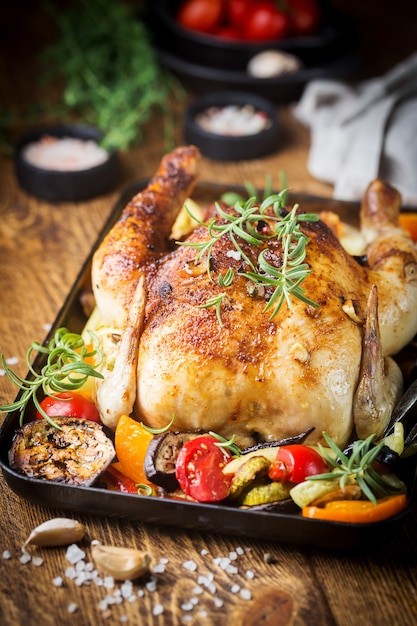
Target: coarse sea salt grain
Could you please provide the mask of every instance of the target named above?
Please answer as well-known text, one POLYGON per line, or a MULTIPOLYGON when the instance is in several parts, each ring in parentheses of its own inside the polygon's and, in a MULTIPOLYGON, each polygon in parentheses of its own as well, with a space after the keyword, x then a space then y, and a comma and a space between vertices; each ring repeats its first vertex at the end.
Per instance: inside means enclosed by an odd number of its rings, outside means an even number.
POLYGON ((86 555, 84 551, 79 548, 76 544, 72 544, 67 548, 66 555, 65 554, 66 558, 72 565, 74 565, 79 561, 84 559, 86 555))
POLYGON ((85 140, 68 137, 57 138, 46 136, 35 142, 30 143, 23 149, 22 154, 23 158, 29 163, 37 167, 48 170, 63 171, 80 171, 95 167, 107 161, 109 157, 109 153, 92 140, 85 140))
POLYGON ((184 568, 190 571, 196 571, 197 569, 197 565, 194 561, 190 560, 188 561, 182 563, 184 564, 182 564, 184 568))
POLYGON ((7 560, 11 558, 11 554, 8 550, 4 550, 2 554, 3 559, 6 559, 7 560))
POLYGON ((250 590, 249 590, 245 588, 240 590, 240 595, 242 599, 250 600, 252 596, 250 590))
POLYGON ((153 608, 152 613, 155 617, 164 613, 164 608, 162 604, 156 604, 153 608))
POLYGON ((19 560, 22 564, 26 564, 30 562, 32 557, 31 556, 29 553, 25 552, 26 553, 23 553, 19 560))
POLYGON ((164 573, 165 571, 165 564, 161 563, 159 563, 152 568, 152 572, 156 574, 157 573, 164 573))
POLYGON ((153 592, 156 590, 157 582, 155 578, 153 578, 146 584, 146 588, 149 592, 153 592))

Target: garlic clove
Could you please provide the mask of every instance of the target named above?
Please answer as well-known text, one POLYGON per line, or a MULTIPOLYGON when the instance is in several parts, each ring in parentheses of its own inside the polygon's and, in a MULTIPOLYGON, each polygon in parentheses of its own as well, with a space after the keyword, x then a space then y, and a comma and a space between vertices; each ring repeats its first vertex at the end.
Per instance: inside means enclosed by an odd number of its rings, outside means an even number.
POLYGON ((68 545, 80 541, 84 535, 84 528, 82 524, 76 520, 68 518, 54 518, 45 522, 33 529, 22 548, 24 551, 28 545, 47 547, 68 545))
POLYGON ((139 577, 148 571, 151 561, 149 554, 140 551, 136 549, 102 545, 93 545, 91 553, 94 561, 99 570, 117 580, 133 580, 139 577))

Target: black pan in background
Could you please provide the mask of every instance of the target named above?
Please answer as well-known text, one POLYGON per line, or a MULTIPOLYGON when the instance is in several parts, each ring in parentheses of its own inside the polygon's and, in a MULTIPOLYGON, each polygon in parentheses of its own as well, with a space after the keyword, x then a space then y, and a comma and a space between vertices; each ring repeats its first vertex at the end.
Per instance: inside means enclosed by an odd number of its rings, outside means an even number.
MULTIPOLYGON (((369 524, 351 524, 307 519, 298 514, 243 510, 219 504, 203 504, 112 492, 96 487, 77 487, 22 476, 10 468, 8 455, 13 435, 19 424, 19 412, 12 412, 7 415, 0 429, 0 464, 6 483, 20 497, 32 504, 56 509, 131 520, 147 524, 233 535, 237 537, 249 537, 289 544, 342 551, 349 550, 361 550, 386 542, 397 534, 410 511, 416 490, 417 479, 416 454, 403 465, 401 476, 409 488, 409 501, 407 507, 399 515, 380 522, 369 524)), ((75 332, 81 332, 87 320, 80 302, 81 295, 90 288, 91 261, 94 251, 105 234, 118 218, 128 201, 138 192, 146 186, 147 181, 141 181, 128 187, 121 196, 69 293, 65 302, 45 340, 49 342, 57 328, 64 326, 75 332)), ((330 210, 337 212, 343 219, 352 224, 357 223, 359 204, 312 197, 298 193, 295 199, 290 197, 291 202, 297 200, 307 211, 330 210)), ((236 185, 225 186, 201 182, 196 188, 193 197, 199 202, 213 202, 225 191, 235 191, 245 194, 245 189, 236 185)), ((33 366, 38 372, 44 364, 44 355, 38 355, 33 366)))
POLYGON ((204 93, 225 90, 250 91, 259 96, 281 103, 295 102, 300 98, 307 83, 316 79, 349 79, 357 70, 357 60, 355 54, 350 54, 321 66, 303 69, 297 72, 267 79, 260 79, 249 76, 246 72, 239 70, 231 70, 196 64, 181 57, 164 48, 158 48, 156 52, 160 63, 175 74, 186 88, 193 92, 204 93))

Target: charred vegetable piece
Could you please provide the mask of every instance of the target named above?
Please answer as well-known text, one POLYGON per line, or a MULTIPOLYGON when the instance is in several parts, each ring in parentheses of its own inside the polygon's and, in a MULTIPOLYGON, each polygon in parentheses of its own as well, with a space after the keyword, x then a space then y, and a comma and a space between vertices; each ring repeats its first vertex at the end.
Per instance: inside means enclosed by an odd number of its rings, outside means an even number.
POLYGON ((292 499, 291 497, 287 497, 282 500, 265 503, 257 505, 253 505, 249 507, 240 507, 249 509, 253 512, 257 512, 289 514, 299 514, 299 508, 292 499))
POLYGON ((102 426, 89 420, 70 417, 55 417, 54 420, 59 429, 51 425, 45 420, 37 420, 27 423, 15 433, 9 453, 9 459, 10 467, 29 477, 42 479, 79 486, 90 486, 111 463, 115 455, 114 447, 112 442, 103 431, 102 426))
POLYGON ((231 482, 229 494, 230 498, 235 499, 239 498, 246 489, 251 488, 255 485, 255 481, 259 482, 267 477, 270 462, 266 457, 260 456, 252 456, 244 463, 240 467, 234 476, 231 482))
POLYGON ((261 485, 256 485, 249 489, 244 491, 240 498, 240 502, 242 506, 257 506, 263 504, 284 500, 288 498, 290 489, 289 486, 278 482, 273 482, 261 485))
POLYGON ((146 454, 144 464, 145 474, 149 481, 163 488, 168 492, 175 491, 180 486, 176 477, 176 463, 179 452, 185 443, 196 437, 200 436, 200 433, 188 431, 186 432, 177 432, 169 431, 162 434, 154 436, 149 445, 146 454))
POLYGON ((310 427, 310 428, 303 432, 295 436, 273 441, 265 442, 260 442, 250 447, 246 448, 241 451, 241 454, 244 455, 257 451, 264 450, 270 448, 275 448, 297 443, 302 444, 310 434, 314 431, 314 427, 310 427))

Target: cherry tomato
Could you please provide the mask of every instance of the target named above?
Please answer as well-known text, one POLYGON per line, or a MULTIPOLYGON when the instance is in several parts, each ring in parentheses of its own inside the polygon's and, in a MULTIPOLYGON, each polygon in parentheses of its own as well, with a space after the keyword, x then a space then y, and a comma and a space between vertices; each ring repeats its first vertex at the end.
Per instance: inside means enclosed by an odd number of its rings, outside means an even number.
POLYGON ((222 0, 187 0, 180 5, 177 15, 177 20, 183 27, 200 32, 212 33, 220 23, 223 9, 222 0))
POLYGON ((245 17, 245 23, 243 27, 243 34, 246 40, 265 40, 280 39, 284 37, 289 33, 290 23, 288 16, 284 13, 276 9, 273 2, 266 0, 254 3, 247 11, 245 17))
POLYGON ((188 495, 199 502, 213 502, 223 500, 228 496, 230 485, 231 477, 225 475, 222 470, 231 459, 230 453, 216 445, 216 439, 208 435, 202 435, 191 440, 184 444, 178 455, 176 466, 176 477, 182 490, 188 495))
POLYGON ((276 460, 271 465, 269 469, 269 476, 273 481, 299 483, 304 481, 308 475, 310 476, 329 472, 328 466, 318 452, 312 448, 301 444, 291 444, 293 445, 283 446, 278 449, 276 460))
POLYGON ((143 484, 152 485, 147 478, 144 469, 144 460, 148 446, 153 437, 139 422, 126 415, 122 415, 118 421, 115 433, 115 444, 116 454, 123 474, 128 477, 136 484, 143 484))
POLYGON ((226 9, 226 16, 228 21, 231 25, 236 27, 240 27, 244 24, 247 11, 248 11, 249 7, 255 4, 255 0, 227 0, 226 9))
POLYGON ((293 34, 300 36, 307 36, 316 33, 319 27, 321 15, 320 14, 320 8, 317 0, 288 0, 288 13, 290 20, 291 30, 293 34))
MULTIPOLYGON (((57 393, 53 396, 47 396, 41 401, 40 405, 47 415, 52 418, 60 416, 73 417, 90 420, 101 424, 99 413, 94 403, 83 396, 83 395, 72 392, 57 393)), ((38 410, 35 417, 39 420, 44 418, 38 410)))

